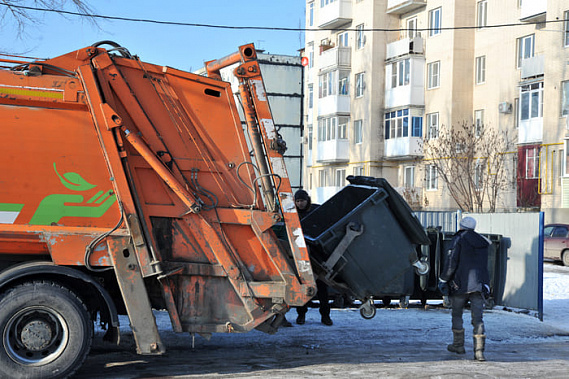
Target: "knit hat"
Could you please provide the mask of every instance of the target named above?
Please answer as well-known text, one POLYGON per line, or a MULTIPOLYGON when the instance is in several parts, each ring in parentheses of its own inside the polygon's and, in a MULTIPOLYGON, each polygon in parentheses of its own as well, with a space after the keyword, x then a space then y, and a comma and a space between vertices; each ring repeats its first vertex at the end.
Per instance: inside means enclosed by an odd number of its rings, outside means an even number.
POLYGON ((308 201, 310 198, 309 194, 304 190, 300 189, 294 194, 294 201, 302 199, 308 201))
POLYGON ((476 226, 476 221, 474 218, 470 217, 464 217, 460 222, 460 228, 463 229, 474 230, 476 226))

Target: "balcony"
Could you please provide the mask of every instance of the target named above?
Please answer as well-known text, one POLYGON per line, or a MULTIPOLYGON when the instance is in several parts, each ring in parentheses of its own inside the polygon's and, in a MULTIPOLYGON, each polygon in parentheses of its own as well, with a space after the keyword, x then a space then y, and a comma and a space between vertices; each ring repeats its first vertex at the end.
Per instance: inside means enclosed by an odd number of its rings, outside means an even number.
POLYGON ((352 0, 337 0, 318 9, 318 27, 323 28, 336 28, 346 24, 352 21, 352 0))
POLYGON ((406 38, 387 44, 386 51, 386 60, 396 57, 409 54, 423 54, 423 40, 421 36, 417 36, 412 39, 406 38))
POLYGON ((541 22, 546 20, 547 0, 523 0, 520 13, 520 21, 525 22, 541 22))
POLYGON ((335 114, 346 114, 350 113, 350 95, 331 95, 318 99, 318 116, 330 115, 335 114))
POLYGON ((388 0, 387 5, 387 14, 398 15, 408 13, 426 6, 427 2, 426 0, 388 0))
POLYGON ((526 79, 538 76, 544 76, 544 55, 536 55, 536 56, 522 60, 521 71, 521 80, 526 79))
MULTIPOLYGON (((410 57, 410 67, 409 84, 395 87, 391 87, 391 81, 386 81, 386 86, 384 98, 385 108, 388 109, 411 106, 424 107, 425 103, 425 91, 424 76, 425 62, 423 57, 410 57)), ((392 67, 389 62, 386 67, 386 78, 391 78, 391 73, 392 67)))
POLYGON ((323 141, 319 141, 317 145, 316 163, 332 163, 349 162, 349 139, 333 139, 335 140, 323 141))
POLYGON ((336 47, 323 51, 320 56, 318 64, 320 69, 321 70, 332 67, 345 68, 349 69, 351 65, 351 48, 347 47, 336 47))
POLYGON ((385 140, 385 157, 388 159, 405 159, 405 158, 422 156, 422 146, 421 148, 422 141, 422 137, 402 137, 398 138, 394 138, 385 140))
POLYGON ((519 124, 518 139, 518 144, 538 143, 543 141, 543 118, 533 118, 526 120, 520 120, 519 124))

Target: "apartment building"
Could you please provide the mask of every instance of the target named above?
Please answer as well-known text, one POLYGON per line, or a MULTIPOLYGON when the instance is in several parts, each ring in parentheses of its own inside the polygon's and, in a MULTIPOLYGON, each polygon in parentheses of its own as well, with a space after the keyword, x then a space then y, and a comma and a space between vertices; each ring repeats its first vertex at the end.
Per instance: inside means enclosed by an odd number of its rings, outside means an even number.
MULTIPOLYGON (((569 111, 569 24, 569 0, 308 0, 306 7, 306 47, 304 126, 305 187, 318 202, 323 202, 345 185, 347 175, 366 175, 384 177, 396 188, 414 194, 407 199, 414 207, 426 210, 454 210, 456 205, 423 151, 423 139, 436 139, 440 130, 465 123, 506 133, 513 142, 512 149, 503 153, 511 178, 511 186, 499 194, 497 211, 544 210, 546 221, 569 219, 568 115, 569 111)), ((485 167, 480 174, 492 175, 492 167, 485 167)))

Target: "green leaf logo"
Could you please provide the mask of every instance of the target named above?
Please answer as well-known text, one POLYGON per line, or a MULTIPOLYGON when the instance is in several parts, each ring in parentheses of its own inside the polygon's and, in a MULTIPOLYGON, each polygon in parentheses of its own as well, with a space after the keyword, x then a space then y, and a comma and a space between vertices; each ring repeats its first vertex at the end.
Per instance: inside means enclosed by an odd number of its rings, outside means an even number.
POLYGON ((78 174, 73 172, 66 173, 62 176, 58 173, 55 161, 53 165, 56 173, 60 179, 61 182, 67 189, 75 191, 85 191, 93 188, 97 186, 89 183, 78 174))

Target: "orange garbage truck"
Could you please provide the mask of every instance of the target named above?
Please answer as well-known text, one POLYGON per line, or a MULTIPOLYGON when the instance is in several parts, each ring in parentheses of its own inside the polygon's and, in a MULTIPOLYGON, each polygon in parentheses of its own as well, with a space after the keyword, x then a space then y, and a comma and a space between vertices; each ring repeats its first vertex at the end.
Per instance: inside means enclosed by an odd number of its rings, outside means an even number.
POLYGON ((138 354, 164 354, 166 350, 160 337, 153 311, 167 310, 173 330, 208 337, 213 333, 240 333, 255 329, 275 333, 290 307, 304 305, 315 293, 314 278, 282 154, 286 146, 275 127, 253 44, 241 46, 235 54, 206 63, 207 77, 144 62, 114 42, 104 41, 52 59, 42 60, 8 57, 0 60, 0 378, 55 378, 71 376, 81 365, 90 351, 96 321, 103 328, 106 341, 119 343, 119 315, 128 315, 138 354), (220 69, 237 64, 234 74, 239 80, 239 98, 246 121, 242 124, 230 84, 221 80, 220 69), (286 231, 287 241, 278 240, 273 228, 277 224, 286 231))

